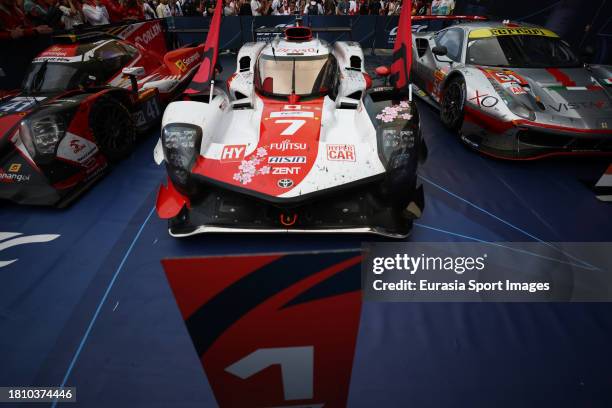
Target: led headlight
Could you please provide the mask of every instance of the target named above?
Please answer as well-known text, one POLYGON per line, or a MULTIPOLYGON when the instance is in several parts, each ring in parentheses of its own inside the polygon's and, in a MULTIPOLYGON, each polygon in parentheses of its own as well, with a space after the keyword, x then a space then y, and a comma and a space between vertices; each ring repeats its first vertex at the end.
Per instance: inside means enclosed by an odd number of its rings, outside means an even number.
POLYGON ((162 134, 162 144, 166 161, 172 166, 183 170, 190 171, 195 162, 196 156, 199 152, 202 134, 200 127, 194 125, 184 124, 171 124, 164 127, 162 134))
POLYGON ((46 156, 55 154, 58 143, 65 133, 65 125, 62 117, 55 115, 47 115, 27 119, 21 122, 20 129, 20 137, 26 148, 32 157, 41 156, 46 156))

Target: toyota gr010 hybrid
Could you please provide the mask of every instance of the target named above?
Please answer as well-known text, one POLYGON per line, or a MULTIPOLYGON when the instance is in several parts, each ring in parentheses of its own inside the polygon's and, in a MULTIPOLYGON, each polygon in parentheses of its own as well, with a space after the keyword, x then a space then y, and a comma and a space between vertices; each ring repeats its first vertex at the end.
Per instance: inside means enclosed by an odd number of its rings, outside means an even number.
POLYGON ((567 44, 552 31, 540 27, 504 22, 465 22, 437 32, 419 32, 414 35, 412 76, 418 95, 439 108, 442 122, 450 129, 458 132, 467 145, 489 155, 506 159, 535 159, 553 155, 612 154, 612 67, 583 64, 575 55, 567 44))
POLYGON ((109 163, 125 157, 133 150, 138 135, 157 123, 162 114, 164 105, 183 90, 199 66, 203 47, 188 47, 168 52, 161 23, 156 21, 114 28, 112 34, 99 32, 59 37, 58 43, 46 49, 33 60, 26 73, 22 90, 0 99, 0 198, 23 204, 64 206, 96 180, 104 171, 109 163))
POLYGON ((409 235, 413 219, 420 215, 423 204, 422 189, 417 186, 416 170, 425 148, 421 137, 418 114, 406 91, 410 53, 410 20, 405 15, 406 28, 400 30, 408 40, 397 46, 396 60, 389 70, 394 76, 395 87, 371 87, 372 80, 365 70, 363 50, 355 42, 337 42, 332 44, 314 37, 310 28, 301 26, 289 27, 269 42, 246 43, 238 52, 236 69, 223 88, 218 84, 207 85, 214 72, 216 58, 215 21, 211 22, 203 64, 186 93, 187 100, 171 103, 165 111, 162 122, 162 135, 155 152, 156 162, 165 161, 169 177, 168 184, 160 189, 157 204, 159 216, 169 219, 169 231, 174 237, 206 232, 336 232, 373 233, 399 238, 409 235))

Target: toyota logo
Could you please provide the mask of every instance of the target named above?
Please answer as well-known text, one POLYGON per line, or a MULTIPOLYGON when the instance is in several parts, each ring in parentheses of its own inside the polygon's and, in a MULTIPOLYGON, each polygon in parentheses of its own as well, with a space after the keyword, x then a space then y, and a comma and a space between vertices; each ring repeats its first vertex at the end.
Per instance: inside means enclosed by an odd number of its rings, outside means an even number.
POLYGON ((293 181, 290 179, 280 179, 277 183, 277 185, 281 188, 290 188, 292 185, 293 187, 293 181))

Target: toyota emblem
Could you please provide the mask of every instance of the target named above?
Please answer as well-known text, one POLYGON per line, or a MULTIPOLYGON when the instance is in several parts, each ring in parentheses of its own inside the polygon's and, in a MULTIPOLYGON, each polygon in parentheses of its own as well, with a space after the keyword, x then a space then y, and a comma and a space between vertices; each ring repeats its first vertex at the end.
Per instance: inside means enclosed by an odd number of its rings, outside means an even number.
POLYGON ((292 179, 280 179, 277 183, 278 186, 285 189, 290 188, 294 184, 292 179))

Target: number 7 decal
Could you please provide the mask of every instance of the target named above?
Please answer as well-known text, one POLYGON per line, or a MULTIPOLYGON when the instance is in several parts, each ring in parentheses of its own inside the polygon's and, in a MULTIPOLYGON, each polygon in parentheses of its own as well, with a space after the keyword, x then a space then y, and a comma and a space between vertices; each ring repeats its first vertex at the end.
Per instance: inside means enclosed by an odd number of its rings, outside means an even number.
POLYGON ((290 124, 286 129, 281 132, 281 135, 286 136, 290 136, 295 134, 306 122, 305 120, 299 119, 279 119, 274 122, 278 124, 286 123, 290 124))

